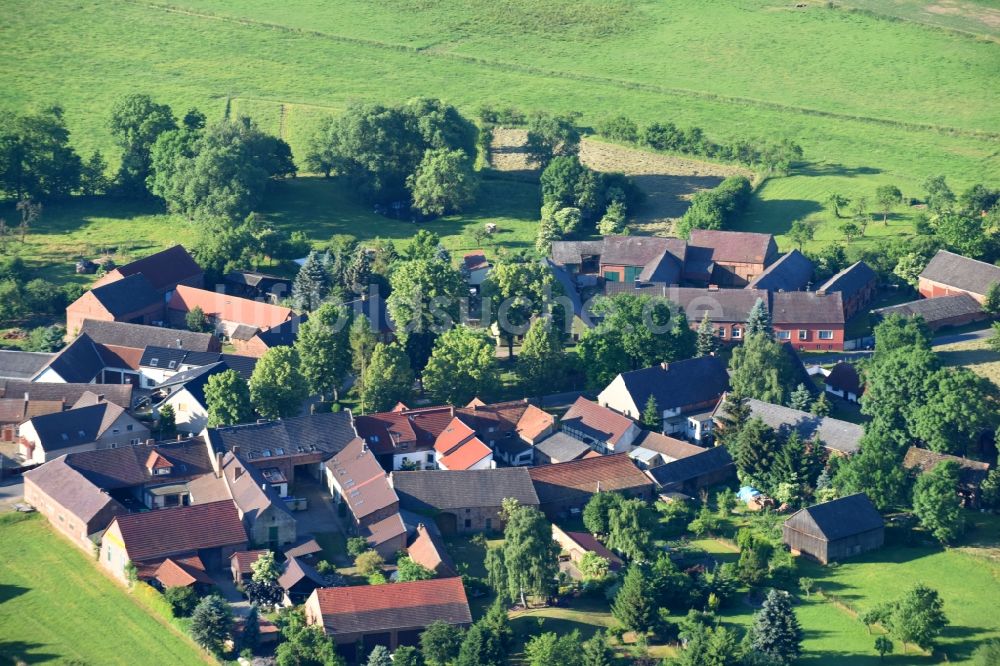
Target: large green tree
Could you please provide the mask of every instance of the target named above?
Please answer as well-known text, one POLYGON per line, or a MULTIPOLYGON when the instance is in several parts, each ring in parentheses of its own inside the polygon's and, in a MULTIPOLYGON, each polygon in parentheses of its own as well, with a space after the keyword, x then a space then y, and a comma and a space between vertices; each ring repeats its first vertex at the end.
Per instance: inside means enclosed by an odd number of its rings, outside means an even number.
POLYGON ((777 404, 784 404, 789 393, 792 389, 796 376, 789 357, 784 351, 781 344, 773 340, 765 334, 756 333, 746 337, 743 344, 734 348, 730 362, 730 382, 733 391, 743 396, 777 404))
POLYGON ((557 386, 564 373, 566 364, 563 346, 563 335, 557 328, 557 324, 547 317, 537 317, 531 324, 524 338, 517 363, 517 371, 529 395, 542 395, 551 391, 552 387, 557 386))
POLYGON ((883 613, 890 634, 902 642, 905 650, 908 643, 912 643, 925 650, 933 649, 935 641, 949 621, 943 612, 943 601, 937 591, 921 583, 918 583, 900 598, 889 605, 888 612, 883 613))
POLYGON ((22 115, 0 114, 0 198, 21 199, 56 199, 68 196, 80 185, 82 168, 81 159, 69 143, 70 133, 65 123, 62 108, 58 106, 51 106, 41 111, 22 115))
POLYGON ((633 499, 623 499, 608 510, 608 531, 607 546, 631 560, 645 560, 652 552, 652 538, 658 522, 655 514, 643 500, 635 498, 633 499))
POLYGON ((482 287, 483 298, 489 302, 493 320, 497 325, 501 338, 507 342, 509 354, 513 359, 513 346, 516 338, 527 333, 532 318, 543 314, 551 299, 561 294, 561 290, 555 282, 552 272, 540 262, 500 260, 490 271, 482 287))
POLYGON ((229 369, 223 372, 214 374, 208 378, 204 391, 208 418, 208 427, 214 427, 246 423, 252 420, 254 415, 248 383, 235 370, 229 369))
POLYGON ((408 401, 412 394, 414 378, 405 350, 397 343, 386 344, 377 343, 365 372, 365 377, 362 387, 361 405, 363 412, 376 412, 390 410, 396 403, 408 401))
POLYGON ((144 196, 147 192, 147 179, 150 174, 152 147, 161 134, 177 129, 177 124, 172 111, 168 105, 154 102, 150 96, 132 92, 120 98, 113 104, 108 123, 108 127, 116 143, 122 150, 121 164, 117 176, 118 185, 124 193, 134 196, 144 196))
POLYGON ((499 377, 493 340, 486 332, 464 326, 456 326, 439 337, 422 375, 422 381, 425 389, 437 402, 460 405, 485 392, 495 390, 499 377))
POLYGON ((202 598, 192 613, 190 629, 192 637, 200 646, 211 652, 218 654, 222 651, 224 642, 229 638, 233 623, 233 617, 231 608, 227 602, 217 595, 213 595, 202 598))
POLYGON ((420 638, 421 651, 426 662, 430 666, 446 666, 458 656, 463 640, 463 633, 460 628, 442 621, 436 620, 426 627, 420 638))
POLYGON ((409 336, 415 333, 438 333, 449 328, 458 320, 460 299, 466 290, 466 285, 459 271, 442 259, 432 258, 398 262, 394 267, 390 280, 392 291, 386 301, 388 313, 397 328, 396 335, 405 345, 409 336))
POLYGON ((648 632, 653 628, 657 615, 652 588, 642 567, 638 564, 633 564, 629 568, 616 595, 611 608, 613 617, 627 630, 638 632, 648 632))
POLYGON ((328 302, 322 305, 310 315, 307 321, 300 326, 294 345, 299 357, 301 374, 307 384, 309 392, 323 396, 337 393, 351 365, 351 352, 349 344, 347 323, 349 314, 346 308, 328 302))
POLYGON ((251 376, 249 386, 252 403, 259 413, 266 418, 280 418, 298 415, 308 394, 308 386, 300 371, 298 354, 293 347, 272 347, 258 361, 251 376))
POLYGON ((963 529, 963 519, 961 513, 961 506, 957 492, 960 468, 955 461, 945 461, 919 476, 914 484, 913 495, 913 509, 922 526, 943 543, 951 542, 960 535, 963 529))
POLYGON ((790 595, 786 592, 779 590, 770 590, 760 611, 755 613, 749 639, 750 646, 755 650, 776 659, 780 663, 786 664, 794 662, 801 652, 801 645, 803 638, 803 632, 792 607, 790 595))
POLYGON ((582 666, 581 640, 577 629, 567 633, 559 634, 552 632, 547 632, 533 636, 525 646, 525 657, 529 666, 582 666))
POLYGON ((504 535, 504 559, 508 578, 507 585, 509 598, 519 600, 523 607, 527 607, 527 595, 546 596, 551 594, 558 569, 559 546, 552 538, 552 527, 540 511, 532 506, 516 505, 508 512, 504 535))
POLYGON ((1000 393, 995 384, 965 368, 942 368, 926 379, 926 394, 929 399, 911 412, 910 432, 925 443, 927 447, 937 452, 963 455, 974 449, 981 434, 994 429, 1000 424, 1000 393))
POLYGON ((415 172, 407 178, 407 185, 413 199, 413 206, 423 214, 438 216, 463 210, 475 201, 478 183, 470 158, 465 152, 459 149, 451 150, 442 148, 426 151, 415 172))

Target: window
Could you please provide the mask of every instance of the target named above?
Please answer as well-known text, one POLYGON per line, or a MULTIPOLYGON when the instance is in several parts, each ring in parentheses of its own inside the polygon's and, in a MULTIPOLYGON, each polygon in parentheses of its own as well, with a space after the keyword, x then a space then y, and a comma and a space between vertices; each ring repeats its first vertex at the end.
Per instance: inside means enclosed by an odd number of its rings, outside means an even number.
POLYGON ((832 340, 834 336, 832 330, 820 330, 818 333, 819 339, 824 340, 832 340))
POLYGON ((789 340, 790 338, 790 331, 778 331, 777 334, 778 338, 784 340, 789 340))
POLYGON ((465 519, 464 524, 465 528, 469 529, 470 527, 471 529, 472 524, 470 519, 465 519))
POLYGON ((176 361, 169 361, 168 366, 168 368, 173 369, 176 367, 176 361))
POLYGON ((800 329, 798 332, 798 339, 801 340, 808 340, 808 330, 800 329))
POLYGON ((186 412, 188 411, 188 407, 187 403, 178 403, 177 406, 177 411, 180 412, 186 412))
POLYGON ((135 446, 139 445, 141 440, 138 438, 134 438, 130 440, 130 445, 135 446))
POLYGON ((739 326, 732 326, 732 337, 733 339, 737 339, 741 338, 742 332, 741 328, 737 327, 739 326))
POLYGON ((169 473, 169 468, 158 468, 154 471, 155 475, 165 475, 169 473))
POLYGON ((129 424, 126 426, 126 430, 128 431, 132 431, 133 429, 133 425, 129 424))
POLYGON ((149 365, 152 367, 157 367, 158 365, 158 358, 152 358, 149 365))
POLYGON ((372 443, 378 443, 379 441, 379 436, 375 435, 373 435, 369 437, 369 441, 372 443))
POLYGON ((433 463, 434 461, 434 454, 429 452, 426 456, 426 462, 429 463, 433 463))

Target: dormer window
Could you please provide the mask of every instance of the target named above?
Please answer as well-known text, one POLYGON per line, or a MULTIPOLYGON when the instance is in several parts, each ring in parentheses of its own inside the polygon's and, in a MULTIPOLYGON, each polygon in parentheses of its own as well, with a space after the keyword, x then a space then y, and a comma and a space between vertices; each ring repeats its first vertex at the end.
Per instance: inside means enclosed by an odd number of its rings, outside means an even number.
POLYGON ((152 358, 150 361, 150 366, 153 367, 158 367, 158 358, 152 358))
POLYGON ((265 457, 271 457, 272 454, 270 449, 264 449, 262 452, 262 456, 265 457))
POLYGON ((284 449, 282 448, 276 448, 275 453, 275 455, 281 456, 279 455, 284 455, 284 449))
POLYGON ((166 467, 159 467, 161 468, 156 468, 153 473, 158 476, 166 475, 170 473, 170 469, 166 467))
POLYGON ((171 360, 170 362, 169 360, 168 367, 170 369, 174 369, 176 366, 176 361, 171 360))

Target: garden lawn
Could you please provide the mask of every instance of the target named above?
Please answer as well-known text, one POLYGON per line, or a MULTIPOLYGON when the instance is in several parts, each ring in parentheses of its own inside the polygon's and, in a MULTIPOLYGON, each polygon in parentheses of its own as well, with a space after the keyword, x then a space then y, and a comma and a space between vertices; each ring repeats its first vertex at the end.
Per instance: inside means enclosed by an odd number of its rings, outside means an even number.
POLYGON ((41 515, 9 514, 0 516, 0 663, 61 663, 122 665, 147 664, 191 665, 209 663, 192 642, 153 617, 126 592, 99 571, 95 561, 53 532, 41 515))
POLYGON ((946 366, 962 366, 990 380, 1000 388, 1000 353, 989 349, 986 338, 935 347, 934 350, 946 366))

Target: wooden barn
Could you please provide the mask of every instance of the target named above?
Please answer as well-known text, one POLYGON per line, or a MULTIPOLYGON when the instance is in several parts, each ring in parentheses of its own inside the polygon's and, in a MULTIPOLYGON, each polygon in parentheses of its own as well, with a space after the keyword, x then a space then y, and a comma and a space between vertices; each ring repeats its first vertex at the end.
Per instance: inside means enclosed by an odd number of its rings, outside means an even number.
POLYGON ((783 541, 793 553, 807 555, 823 564, 880 548, 884 542, 884 523, 882 517, 866 495, 861 493, 804 508, 790 516, 783 526, 783 541))

